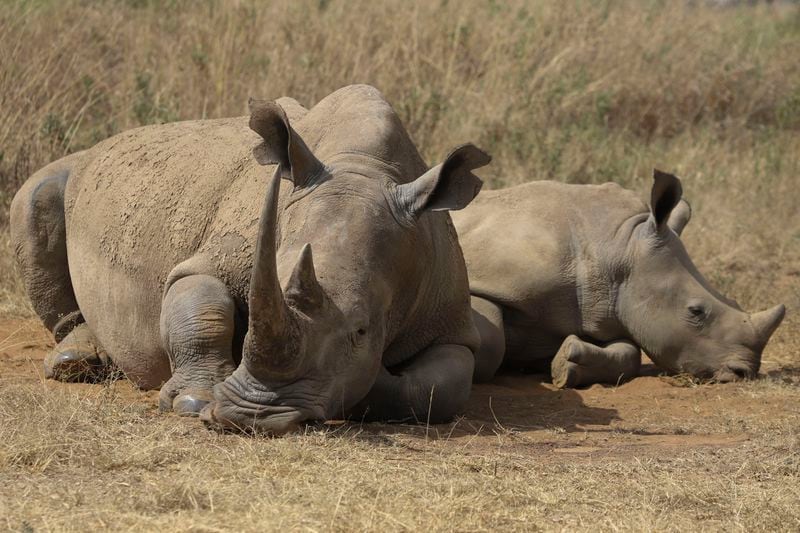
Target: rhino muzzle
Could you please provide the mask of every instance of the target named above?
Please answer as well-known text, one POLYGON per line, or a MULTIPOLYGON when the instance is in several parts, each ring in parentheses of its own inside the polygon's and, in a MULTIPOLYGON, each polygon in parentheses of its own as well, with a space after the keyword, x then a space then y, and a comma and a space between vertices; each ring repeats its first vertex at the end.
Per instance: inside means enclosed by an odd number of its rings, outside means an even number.
POLYGON ((749 318, 753 329, 753 338, 744 344, 738 354, 732 354, 725 359, 717 369, 704 371, 691 372, 698 377, 710 377, 713 381, 722 383, 753 379, 757 376, 760 368, 762 352, 771 337, 782 321, 785 315, 785 305, 778 305, 767 310, 752 314, 749 318))
POLYGON ((318 383, 303 379, 282 384, 274 383, 268 386, 253 376, 241 365, 229 378, 214 387, 214 401, 206 406, 200 414, 201 420, 209 427, 220 430, 228 430, 274 436, 278 436, 297 430, 305 421, 320 420, 325 418, 322 398, 317 398, 313 391, 318 390, 318 383))
POLYGON ((745 364, 727 363, 725 364, 713 374, 712 380, 716 382, 723 383, 754 379, 758 373, 759 361, 755 361, 757 363, 753 366, 745 364))

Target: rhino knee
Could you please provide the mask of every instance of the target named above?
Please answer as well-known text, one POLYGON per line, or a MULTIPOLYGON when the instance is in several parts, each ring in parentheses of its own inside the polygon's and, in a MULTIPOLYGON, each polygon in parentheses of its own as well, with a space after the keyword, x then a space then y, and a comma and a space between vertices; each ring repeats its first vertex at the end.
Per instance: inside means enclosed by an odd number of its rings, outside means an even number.
POLYGON ((162 336, 167 350, 174 355, 187 350, 200 353, 212 349, 230 346, 233 337, 235 305, 224 284, 215 278, 205 275, 195 275, 177 280, 168 289, 162 305, 162 336))

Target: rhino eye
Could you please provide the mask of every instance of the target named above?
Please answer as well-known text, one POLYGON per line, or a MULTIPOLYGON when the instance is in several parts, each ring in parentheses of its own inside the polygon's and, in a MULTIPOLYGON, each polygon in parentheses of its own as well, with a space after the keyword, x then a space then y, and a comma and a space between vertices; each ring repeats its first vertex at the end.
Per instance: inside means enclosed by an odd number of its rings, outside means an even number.
POLYGON ((704 307, 699 305, 692 305, 688 307, 688 309, 691 316, 696 319, 701 319, 705 317, 706 311, 704 307))
POLYGON ((365 327, 360 327, 356 329, 351 331, 349 336, 353 345, 360 345, 364 340, 366 336, 367 331, 365 327))

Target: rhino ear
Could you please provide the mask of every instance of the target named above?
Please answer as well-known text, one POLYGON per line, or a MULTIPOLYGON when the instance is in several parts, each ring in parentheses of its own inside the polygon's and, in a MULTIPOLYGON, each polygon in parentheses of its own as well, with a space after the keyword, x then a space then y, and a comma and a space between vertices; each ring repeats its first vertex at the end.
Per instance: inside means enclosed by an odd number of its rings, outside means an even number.
POLYGON ((295 123, 305 117, 309 110, 293 98, 284 96, 275 100, 275 103, 282 108, 291 123, 295 123))
POLYGON ((322 171, 323 165, 314 155, 299 135, 294 131, 284 110, 276 103, 263 100, 251 99, 249 101, 250 114, 249 127, 263 138, 263 142, 253 149, 253 155, 258 162, 263 165, 278 164, 281 170, 281 177, 292 181, 296 187, 303 187, 309 180, 322 171))
POLYGON ((691 219, 692 211, 690 204, 685 199, 681 199, 676 207, 672 211, 668 219, 667 224, 676 234, 680 236, 683 230, 691 219))
POLYGON ((667 227, 670 215, 681 199, 682 193, 682 188, 680 180, 672 174, 666 173, 654 168, 654 182, 651 193, 651 212, 658 230, 662 230, 667 227))
POLYGON ((468 205, 481 189, 483 182, 470 171, 486 165, 492 160, 490 156, 470 143, 456 148, 445 158, 444 162, 432 168, 412 182, 397 186, 397 200, 402 209, 413 217, 418 217, 424 210, 438 211, 462 209, 468 205))

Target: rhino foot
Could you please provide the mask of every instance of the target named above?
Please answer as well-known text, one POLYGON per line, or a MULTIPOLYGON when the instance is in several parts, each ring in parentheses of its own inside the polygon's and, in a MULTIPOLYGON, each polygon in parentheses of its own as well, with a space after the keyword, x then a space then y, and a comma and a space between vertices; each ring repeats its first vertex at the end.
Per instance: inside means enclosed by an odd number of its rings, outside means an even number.
POLYGON ((572 388, 591 385, 597 383, 606 383, 615 384, 625 380, 631 379, 638 374, 641 362, 640 348, 627 340, 613 341, 604 346, 598 346, 582 340, 573 334, 565 339, 551 363, 551 373, 553 384, 559 388, 572 388))
POLYGON ((551 375, 553 384, 559 388, 574 388, 578 386, 581 380, 580 370, 577 364, 570 361, 569 358, 574 355, 578 348, 575 344, 565 341, 554 358, 551 363, 551 375))
POLYGON ((161 411, 172 411, 180 416, 198 416, 205 406, 209 404, 213 399, 213 392, 209 389, 192 388, 179 391, 175 390, 170 390, 165 386, 160 394, 159 407, 161 411))
POLYGON ((213 400, 213 383, 210 382, 206 385, 195 383, 189 383, 185 380, 181 379, 179 375, 175 375, 162 386, 159 396, 159 410, 163 412, 167 412, 171 411, 180 416, 198 416, 201 411, 213 400))
POLYGON ((98 382, 109 378, 113 373, 113 365, 105 350, 101 348, 86 324, 84 323, 78 325, 58 343, 54 350, 46 356, 44 363, 45 378, 68 382, 98 382))

